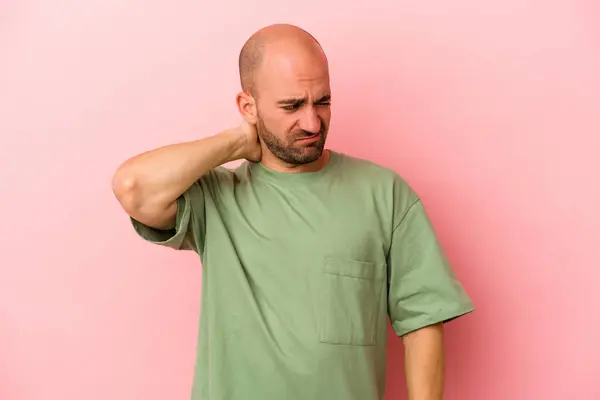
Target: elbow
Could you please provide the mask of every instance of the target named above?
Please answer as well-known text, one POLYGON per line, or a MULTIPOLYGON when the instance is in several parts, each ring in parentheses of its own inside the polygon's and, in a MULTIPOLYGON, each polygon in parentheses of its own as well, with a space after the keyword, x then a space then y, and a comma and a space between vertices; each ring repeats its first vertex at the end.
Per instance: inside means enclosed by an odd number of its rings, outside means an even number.
POLYGON ((112 189, 115 196, 123 209, 129 216, 146 225, 159 229, 169 229, 174 227, 177 209, 177 202, 172 202, 166 206, 157 201, 157 196, 152 194, 152 190, 143 179, 141 183, 138 176, 125 167, 121 167, 115 173, 112 179, 112 189))
POLYGON ((114 174, 111 185, 114 195, 126 211, 130 212, 139 207, 139 202, 138 187, 136 179, 132 174, 122 168, 121 168, 114 174))

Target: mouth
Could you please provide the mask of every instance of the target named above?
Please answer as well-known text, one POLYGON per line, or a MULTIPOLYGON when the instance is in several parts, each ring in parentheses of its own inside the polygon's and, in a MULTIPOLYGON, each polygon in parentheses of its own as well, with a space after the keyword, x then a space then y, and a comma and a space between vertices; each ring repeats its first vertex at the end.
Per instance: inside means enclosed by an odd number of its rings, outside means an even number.
POLYGON ((302 143, 309 143, 314 142, 319 140, 321 135, 320 133, 317 133, 311 136, 301 138, 296 140, 297 142, 302 143))

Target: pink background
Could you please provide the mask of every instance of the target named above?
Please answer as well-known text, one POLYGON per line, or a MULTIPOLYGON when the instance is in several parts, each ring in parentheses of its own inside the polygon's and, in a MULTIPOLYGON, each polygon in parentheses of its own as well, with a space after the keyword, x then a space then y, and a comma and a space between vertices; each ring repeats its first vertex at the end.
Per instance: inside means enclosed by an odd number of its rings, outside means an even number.
MULTIPOLYGON (((330 147, 395 168, 422 194, 454 267, 478 308, 476 312, 447 326, 448 361, 447 400, 599 400, 600 351, 599 346, 600 204, 600 7, 593 1, 556 0, 358 1, 354 7, 347 1, 215 1, 128 1, 4 0, 0 5, 0 105, 2 212, 0 267, 0 400, 188 399, 193 371, 200 296, 200 265, 195 255, 152 246, 138 240, 110 190, 111 174, 123 159, 153 147, 209 135, 239 122, 234 100, 237 89, 237 52, 250 32, 272 22, 295 22, 315 34, 330 57, 334 102, 330 147)), ((400 340, 391 338, 388 399, 403 399, 402 348, 400 340)))

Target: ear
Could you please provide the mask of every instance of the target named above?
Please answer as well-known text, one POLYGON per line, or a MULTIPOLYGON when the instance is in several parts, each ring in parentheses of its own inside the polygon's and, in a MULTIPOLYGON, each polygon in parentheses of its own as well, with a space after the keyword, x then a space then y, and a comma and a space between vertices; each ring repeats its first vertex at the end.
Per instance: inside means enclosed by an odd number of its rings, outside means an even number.
POLYGON ((257 114, 258 116, 256 102, 255 98, 248 93, 244 92, 239 92, 236 97, 236 102, 240 113, 246 122, 250 124, 254 125, 258 122, 257 114))

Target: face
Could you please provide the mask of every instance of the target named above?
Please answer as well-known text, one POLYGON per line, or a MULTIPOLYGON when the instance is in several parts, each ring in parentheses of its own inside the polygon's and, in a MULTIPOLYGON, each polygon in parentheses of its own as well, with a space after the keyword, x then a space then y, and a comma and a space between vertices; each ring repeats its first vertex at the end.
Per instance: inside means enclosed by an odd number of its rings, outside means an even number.
POLYGON ((330 103, 331 99, 328 68, 324 58, 309 56, 292 60, 267 60, 261 74, 261 79, 257 88, 256 106, 257 130, 261 142, 273 156, 289 165, 300 165, 317 161, 323 153, 327 136, 331 115, 330 103))

